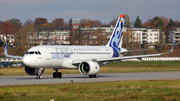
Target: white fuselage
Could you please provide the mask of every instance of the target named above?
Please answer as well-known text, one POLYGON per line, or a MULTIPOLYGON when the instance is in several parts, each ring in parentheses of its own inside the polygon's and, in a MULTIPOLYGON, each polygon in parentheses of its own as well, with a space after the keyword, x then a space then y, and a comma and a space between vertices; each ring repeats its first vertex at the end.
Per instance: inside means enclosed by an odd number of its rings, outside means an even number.
MULTIPOLYGON (((105 46, 69 46, 51 45, 45 45, 43 46, 38 46, 30 48, 27 52, 29 52, 28 53, 24 55, 23 62, 26 65, 30 67, 37 68, 60 68, 58 69, 64 68, 73 69, 77 68, 76 66, 72 65, 72 62, 75 60, 83 60, 103 58, 111 58, 113 55, 113 50, 111 47, 105 46)), ((123 48, 121 48, 120 52, 126 52, 127 50, 123 48)))

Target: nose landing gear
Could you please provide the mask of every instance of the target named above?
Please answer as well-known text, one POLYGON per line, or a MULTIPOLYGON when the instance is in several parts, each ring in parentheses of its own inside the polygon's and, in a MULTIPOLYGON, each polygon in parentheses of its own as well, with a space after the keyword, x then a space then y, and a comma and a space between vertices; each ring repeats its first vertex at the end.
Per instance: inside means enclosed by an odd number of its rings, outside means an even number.
POLYGON ((42 79, 42 75, 41 75, 43 71, 43 68, 37 68, 39 69, 38 72, 37 76, 35 77, 38 79, 42 79))

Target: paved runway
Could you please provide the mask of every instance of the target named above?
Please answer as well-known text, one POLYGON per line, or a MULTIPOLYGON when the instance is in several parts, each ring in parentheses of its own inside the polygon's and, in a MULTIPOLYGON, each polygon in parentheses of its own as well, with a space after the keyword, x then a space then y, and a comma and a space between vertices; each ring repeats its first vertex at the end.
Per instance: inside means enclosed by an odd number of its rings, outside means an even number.
POLYGON ((51 76, 53 75, 43 75, 43 79, 36 79, 36 77, 34 76, 25 75, 15 76, 0 76, 0 86, 13 85, 21 85, 38 84, 53 84, 68 83, 72 83, 72 79, 73 81, 73 83, 91 82, 111 81, 118 81, 135 80, 167 80, 176 79, 180 79, 180 71, 170 71, 166 72, 142 72, 124 73, 99 73, 98 78, 90 78, 86 75, 78 74, 63 74, 62 78, 56 78, 56 79, 51 76))

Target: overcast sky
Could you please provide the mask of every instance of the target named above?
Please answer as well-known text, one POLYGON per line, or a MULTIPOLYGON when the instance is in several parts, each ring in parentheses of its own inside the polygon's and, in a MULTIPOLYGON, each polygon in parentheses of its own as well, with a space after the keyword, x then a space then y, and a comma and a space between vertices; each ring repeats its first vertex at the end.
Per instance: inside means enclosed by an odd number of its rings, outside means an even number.
POLYGON ((95 20, 99 20, 103 23, 108 23, 112 20, 117 17, 121 14, 125 14, 127 13, 130 17, 130 21, 134 21, 135 20, 137 16, 141 14, 141 17, 143 22, 156 16, 163 16, 168 18, 172 18, 174 20, 180 20, 180 0, 0 0, 0 21, 5 21, 9 19, 15 18, 20 19, 23 24, 27 19, 30 19, 34 21, 37 17, 43 17, 48 19, 48 22, 50 22, 56 18, 64 18, 66 23, 70 18, 78 18, 83 19, 83 18, 95 20))

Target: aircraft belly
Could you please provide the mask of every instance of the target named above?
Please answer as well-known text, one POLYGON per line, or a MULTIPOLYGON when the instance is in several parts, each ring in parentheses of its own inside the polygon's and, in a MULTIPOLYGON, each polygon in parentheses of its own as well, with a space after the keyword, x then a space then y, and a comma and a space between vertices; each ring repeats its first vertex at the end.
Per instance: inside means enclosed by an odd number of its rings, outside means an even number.
POLYGON ((56 59, 54 60, 52 60, 51 68, 52 67, 61 67, 64 60, 56 59))
POLYGON ((78 68, 76 66, 72 65, 72 60, 68 59, 49 59, 51 60, 46 60, 46 62, 44 62, 44 66, 41 67, 46 68, 56 68, 69 69, 73 69, 78 68))
POLYGON ((76 66, 72 65, 73 59, 67 59, 64 61, 63 62, 61 66, 61 68, 73 69, 78 68, 76 66))
POLYGON ((56 68, 61 67, 61 66, 63 62, 63 60, 57 59, 52 59, 46 60, 47 59, 43 60, 42 60, 40 64, 42 64, 38 67, 45 68, 56 68))

